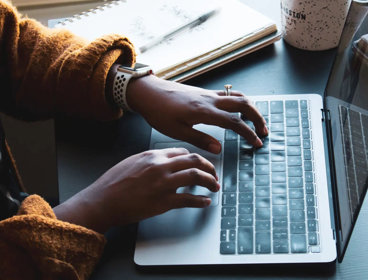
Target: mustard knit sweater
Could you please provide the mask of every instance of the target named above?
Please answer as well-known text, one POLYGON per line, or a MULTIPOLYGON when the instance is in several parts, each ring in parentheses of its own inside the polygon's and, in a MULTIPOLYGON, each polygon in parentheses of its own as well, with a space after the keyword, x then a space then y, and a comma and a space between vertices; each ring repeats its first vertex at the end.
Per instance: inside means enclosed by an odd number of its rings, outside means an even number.
MULTIPOLYGON (((114 62, 129 65, 134 63, 136 57, 130 40, 119 35, 109 35, 92 42, 85 41, 64 30, 51 30, 33 20, 21 17, 14 7, 5 0, 0 0, 0 111, 27 119, 38 119, 61 114, 71 116, 104 120, 116 119, 122 115, 122 111, 109 105, 105 98, 105 83, 108 72, 114 62)), ((0 279, 88 279, 104 248, 105 240, 102 235, 86 228, 57 220, 51 207, 39 196, 31 195, 23 202, 17 215, 0 222, 0 279)))

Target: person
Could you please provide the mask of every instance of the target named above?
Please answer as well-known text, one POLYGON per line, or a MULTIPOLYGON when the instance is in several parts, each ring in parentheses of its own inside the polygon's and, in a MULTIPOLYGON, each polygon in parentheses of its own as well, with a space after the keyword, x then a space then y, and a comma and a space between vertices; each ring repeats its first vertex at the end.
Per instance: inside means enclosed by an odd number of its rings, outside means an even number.
MULTIPOLYGON (((0 264, 0 279, 88 279, 103 251, 105 240, 103 235, 110 227, 138 222, 142 219, 157 215, 174 208, 187 207, 207 207, 210 203, 209 198, 187 194, 176 194, 177 187, 188 185, 200 185, 216 192, 221 187, 214 167, 208 160, 183 148, 151 150, 129 157, 111 168, 96 181, 77 194, 53 209, 38 195, 26 195, 4 134, 1 133, 1 189, 0 253, 2 260, 0 264)), ((27 120, 64 116, 107 121, 122 117, 124 111, 112 101, 111 81, 115 81, 118 65, 133 66, 137 55, 129 39, 119 35, 107 35, 92 42, 88 42, 64 30, 49 29, 34 20, 22 17, 7 0, 0 0, 0 109, 3 113, 27 120)), ((194 129, 194 125, 200 123, 220 126, 235 131, 256 147, 263 146, 260 137, 268 134, 265 120, 249 100, 239 92, 232 91, 231 96, 225 96, 224 90, 212 91, 164 80, 151 74, 129 81, 125 94, 126 102, 132 110, 143 116, 152 127, 174 138, 186 141, 212 153, 219 153, 222 147, 217 140, 194 129), (256 132, 249 128, 234 112, 240 112, 254 123, 256 132)))

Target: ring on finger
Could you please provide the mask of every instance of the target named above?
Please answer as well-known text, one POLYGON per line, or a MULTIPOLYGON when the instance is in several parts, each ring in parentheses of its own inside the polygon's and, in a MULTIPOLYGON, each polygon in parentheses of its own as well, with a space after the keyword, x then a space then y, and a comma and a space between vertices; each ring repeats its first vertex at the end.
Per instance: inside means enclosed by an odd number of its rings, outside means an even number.
POLYGON ((226 96, 230 96, 231 95, 231 91, 232 85, 230 84, 226 84, 224 85, 225 89, 225 94, 226 96))

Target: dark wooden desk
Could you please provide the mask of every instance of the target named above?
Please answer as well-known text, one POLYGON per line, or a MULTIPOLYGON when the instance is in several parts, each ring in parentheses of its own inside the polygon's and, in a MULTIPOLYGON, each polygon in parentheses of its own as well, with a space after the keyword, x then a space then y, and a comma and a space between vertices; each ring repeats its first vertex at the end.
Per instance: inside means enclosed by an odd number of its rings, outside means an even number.
MULTIPOLYGON (((135 226, 116 228, 107 233, 108 242, 104 254, 91 279, 253 279, 294 279, 301 278, 322 279, 368 279, 368 269, 365 261, 368 256, 368 206, 366 201, 363 207, 343 263, 327 267, 321 266, 312 266, 305 267, 295 266, 217 267, 207 267, 159 268, 151 270, 142 269, 135 266, 133 258, 135 239, 135 226)), ((317 52, 310 52, 298 50, 280 41, 273 45, 187 82, 192 85, 213 89, 222 89, 224 84, 231 83, 235 89, 240 90, 248 95, 267 94, 312 93, 323 94, 336 50, 317 52)), ((59 185, 62 202, 66 199, 95 180, 105 171, 113 165, 128 156, 147 149, 150 133, 150 128, 141 117, 134 115, 128 115, 116 122, 107 124, 70 122, 57 125, 57 140, 59 185)), ((261 10, 278 22, 279 2, 274 0, 260 1, 242 0, 261 10)), ((47 18, 42 12, 36 11, 41 19, 47 18)), ((56 14, 61 17, 62 11, 56 14)))

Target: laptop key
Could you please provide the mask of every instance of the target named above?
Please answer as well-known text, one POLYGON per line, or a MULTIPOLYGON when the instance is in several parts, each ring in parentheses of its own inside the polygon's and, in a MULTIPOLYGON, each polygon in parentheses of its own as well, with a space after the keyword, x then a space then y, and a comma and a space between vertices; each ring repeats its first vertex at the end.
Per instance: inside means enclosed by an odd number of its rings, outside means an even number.
POLYGON ((290 222, 295 223, 293 222, 298 223, 300 223, 298 222, 303 223, 305 221, 305 217, 304 210, 291 210, 290 213, 290 222))
POLYGON ((236 193, 223 193, 222 198, 222 205, 227 206, 232 206, 236 205, 237 200, 237 196, 236 193))
POLYGON ((308 223, 308 232, 314 232, 318 231, 318 222, 315 220, 308 220, 307 225, 308 223))
POLYGON ((236 230, 234 229, 230 229, 232 230, 228 230, 228 234, 230 242, 231 241, 235 241, 236 239, 236 230))
POLYGON ((256 165, 255 170, 255 174, 258 175, 268 175, 270 172, 268 163, 267 165, 256 165))
POLYGON ((285 108, 298 108, 298 101, 296 100, 286 100, 285 103, 285 108))
POLYGON ((291 252, 294 253, 305 253, 307 252, 306 235, 304 234, 291 234, 291 239, 290 243, 291 247, 291 252))
POLYGON ((307 218, 310 219, 315 219, 316 217, 316 211, 315 207, 307 207, 307 218))
POLYGON ((287 137, 287 145, 290 146, 301 146, 301 142, 300 137, 296 136, 290 136, 292 137, 287 137))
POLYGON ((252 203, 244 204, 240 203, 239 205, 238 203, 238 213, 239 215, 244 214, 253 214, 253 205, 252 203))
POLYGON ((253 179, 253 170, 239 170, 239 181, 252 181, 253 179))
POLYGON ((269 155, 267 154, 256 154, 255 159, 255 163, 258 164, 268 164, 269 162, 269 155))
POLYGON ((258 186, 269 186, 270 184, 270 180, 269 175, 256 175, 255 178, 255 185, 258 186))
POLYGON ((291 136, 300 136, 300 132, 299 127, 286 127, 286 134, 288 137, 291 136))
POLYGON ((239 182, 239 192, 253 192, 253 181, 241 181, 243 182, 239 182))
POLYGON ((285 205, 274 205, 272 208, 273 213, 273 217, 280 217, 285 216, 286 218, 287 214, 287 206, 285 205))
POLYGON ((311 245, 318 245, 319 241, 318 240, 318 234, 315 232, 311 232, 309 233, 308 234, 308 244, 311 245))
POLYGON ((293 234, 304 234, 306 233, 306 229, 305 224, 304 222, 294 222, 296 223, 292 222, 294 223, 290 223, 290 233, 293 234))
POLYGON ((289 206, 290 210, 303 210, 305 206, 304 201, 304 199, 290 199, 289 202, 289 206))
POLYGON ((225 141, 224 146, 224 151, 223 172, 223 189, 225 190, 229 190, 236 188, 237 182, 237 176, 236 172, 237 168, 237 164, 236 160, 237 156, 238 150, 236 141, 225 141))
POLYGON ((302 188, 290 188, 289 191, 289 199, 300 199, 304 198, 304 192, 302 188))
POLYGON ((256 221, 256 232, 265 231, 269 231, 271 227, 270 222, 271 221, 263 220, 259 220, 261 221, 256 221))
POLYGON ((281 101, 272 101, 271 100, 270 105, 271 114, 277 114, 281 113, 282 114, 284 110, 283 106, 283 102, 281 101))
POLYGON ((222 207, 222 217, 235 217, 236 215, 236 207, 222 207))
POLYGON ((234 229, 236 226, 236 218, 230 217, 225 217, 221 219, 221 229, 234 229))
POLYGON ((288 176, 291 177, 302 177, 303 173, 303 170, 301 166, 292 166, 294 167, 289 167, 288 170, 288 176))
POLYGON ((301 154, 301 147, 297 146, 288 146, 287 149, 287 155, 290 156, 300 156, 301 154))
POLYGON ((276 253, 289 253, 289 247, 288 240, 286 239, 278 239, 273 241, 273 252, 276 253))
POLYGON ((268 101, 257 101, 255 104, 259 111, 263 116, 268 116, 268 101))
POLYGON ((286 108, 285 110, 285 114, 286 118, 291 117, 298 117, 299 115, 298 108, 286 108))
MULTIPOLYGON (((271 114, 271 123, 283 123, 284 121, 284 115, 281 113, 282 114, 278 113, 276 114, 271 114)), ((272 111, 272 106, 271 109, 272 111)))
POLYGON ((288 180, 289 188, 299 188, 303 187, 303 178, 301 177, 289 177, 288 180))
POLYGON ((238 226, 253 226, 253 215, 251 214, 242 214, 238 216, 238 226))
POLYGON ((256 253, 258 254, 262 254, 271 253, 271 235, 269 231, 264 231, 266 232, 257 232, 256 235, 256 243, 255 241, 256 253))
POLYGON ((288 219, 286 215, 285 216, 275 217, 274 216, 272 220, 273 224, 273 228, 286 228, 287 230, 288 226, 288 219))
POLYGON ((273 172, 272 175, 272 183, 286 183, 286 173, 284 172, 273 172))
POLYGON ((220 241, 224 241, 223 242, 227 240, 227 235, 226 230, 221 230, 220 235, 220 241))
POLYGON ((272 184, 272 193, 277 194, 285 194, 286 192, 286 184, 272 184))
POLYGON ((221 242, 220 245, 220 254, 235 254, 235 242, 221 242))
POLYGON ((302 160, 301 156, 288 156, 287 159, 288 166, 301 166, 302 164, 302 160))
POLYGON ((272 162, 271 164, 271 168, 272 172, 284 172, 286 171, 286 167, 285 163, 281 162, 272 162))
POLYGON ((274 162, 285 162, 285 151, 272 151, 271 156, 271 161, 274 162))
POLYGON ((256 197, 269 197, 270 195, 270 187, 268 186, 257 186, 255 190, 256 194, 256 197))
POLYGON ((289 127, 299 127, 299 118, 287 118, 286 121, 286 126, 289 127))
POLYGON ((238 253, 241 254, 252 254, 254 250, 253 249, 253 228, 251 227, 239 227, 237 228, 238 234, 238 253))

